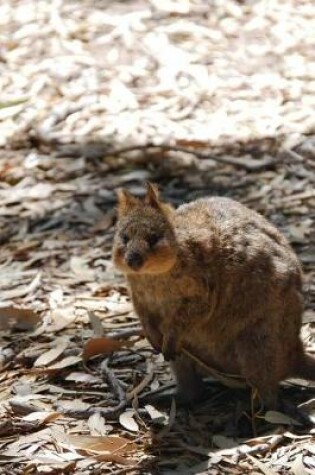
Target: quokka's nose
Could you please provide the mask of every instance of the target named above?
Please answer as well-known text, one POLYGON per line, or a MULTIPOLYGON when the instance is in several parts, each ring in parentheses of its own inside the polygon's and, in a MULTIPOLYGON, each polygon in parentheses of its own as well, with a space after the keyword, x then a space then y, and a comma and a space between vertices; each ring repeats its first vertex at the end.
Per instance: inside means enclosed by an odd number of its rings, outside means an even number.
POLYGON ((132 270, 136 270, 140 269, 143 263, 143 258, 139 252, 135 251, 131 251, 128 255, 127 254, 126 261, 130 268, 134 269, 132 270))

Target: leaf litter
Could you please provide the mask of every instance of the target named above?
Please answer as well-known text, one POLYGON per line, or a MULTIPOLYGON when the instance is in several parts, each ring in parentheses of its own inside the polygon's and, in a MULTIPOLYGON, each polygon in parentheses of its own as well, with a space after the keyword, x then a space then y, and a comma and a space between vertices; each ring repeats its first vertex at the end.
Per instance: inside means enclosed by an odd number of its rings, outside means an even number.
MULTIPOLYGON (((247 397, 212 382, 208 402, 189 411, 175 405, 169 368, 143 337, 121 277, 115 271, 110 259, 116 187, 126 186, 136 193, 144 193, 143 182, 150 179, 159 183, 166 198, 176 204, 209 194, 232 196, 268 216, 288 236, 304 266, 306 310, 302 335, 309 351, 314 352, 315 279, 314 188, 315 184, 314 85, 314 5, 309 1, 279 0, 272 2, 135 0, 129 2, 53 1, 19 0, 0 4, 1 43, 0 56, 0 155, 0 267, 1 285, 0 326, 0 462, 3 475, 37 474, 158 473, 261 474, 305 474, 314 471, 314 429, 297 425, 284 413, 270 413, 256 421, 259 434, 236 438, 226 429, 239 399, 247 397)), ((284 383, 283 395, 301 406, 313 419, 312 386, 300 381, 284 383)))

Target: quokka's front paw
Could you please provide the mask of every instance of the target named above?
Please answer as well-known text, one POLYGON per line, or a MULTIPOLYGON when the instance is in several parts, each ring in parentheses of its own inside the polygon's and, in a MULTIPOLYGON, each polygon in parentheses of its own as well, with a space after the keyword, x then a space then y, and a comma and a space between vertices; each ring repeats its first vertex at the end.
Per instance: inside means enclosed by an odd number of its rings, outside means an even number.
POLYGON ((180 341, 179 340, 174 331, 169 331, 163 338, 162 351, 164 358, 166 361, 170 361, 175 360, 176 356, 180 353, 181 347, 180 341))

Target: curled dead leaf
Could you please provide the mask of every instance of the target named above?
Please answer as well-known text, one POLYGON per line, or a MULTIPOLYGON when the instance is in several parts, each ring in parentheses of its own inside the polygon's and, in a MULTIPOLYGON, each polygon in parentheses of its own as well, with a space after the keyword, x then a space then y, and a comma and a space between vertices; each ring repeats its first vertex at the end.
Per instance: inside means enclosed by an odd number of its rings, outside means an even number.
POLYGON ((74 436, 70 435, 68 439, 71 445, 77 449, 83 450, 89 452, 101 455, 125 455, 136 450, 136 444, 128 439, 122 437, 108 436, 74 436))
POLYGON ((0 329, 7 329, 13 327, 23 330, 32 330, 39 321, 39 315, 30 309, 20 308, 12 306, 6 306, 4 307, 0 307, 0 329))
POLYGON ((83 349, 82 357, 85 362, 92 357, 99 355, 108 355, 120 349, 125 346, 130 346, 130 343, 125 341, 119 340, 114 340, 107 337, 100 337, 98 338, 93 338, 87 341, 83 349))
POLYGON ((139 427, 137 423, 134 419, 133 417, 135 413, 133 410, 129 410, 127 411, 126 411, 119 416, 119 421, 122 426, 126 429, 133 432, 137 432, 139 431, 139 427))
POLYGON ((57 412, 39 411, 35 411, 33 412, 28 414, 21 419, 25 421, 37 422, 41 424, 49 423, 50 422, 58 418, 61 414, 57 412))

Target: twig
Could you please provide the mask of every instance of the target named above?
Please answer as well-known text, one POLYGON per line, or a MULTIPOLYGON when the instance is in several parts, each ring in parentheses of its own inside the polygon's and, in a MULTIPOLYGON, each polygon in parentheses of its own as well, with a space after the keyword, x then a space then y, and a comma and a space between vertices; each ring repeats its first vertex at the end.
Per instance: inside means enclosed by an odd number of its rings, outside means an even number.
MULTIPOLYGON (((107 415, 119 412, 126 407, 127 401, 126 395, 118 380, 115 375, 114 371, 109 368, 108 364, 110 358, 106 358, 102 363, 101 367, 101 371, 105 376, 109 387, 112 391, 117 399, 119 401, 117 405, 113 407, 108 409, 107 415)), ((103 415, 105 413, 102 411, 103 415)))
POLYGON ((129 401, 133 399, 136 396, 143 391, 143 390, 151 381, 154 375, 153 364, 150 362, 147 363, 147 368, 148 372, 144 377, 140 383, 129 392, 127 394, 127 400, 129 401))
POLYGON ((130 328, 109 332, 105 335, 109 338, 115 339, 126 338, 133 336, 137 336, 141 334, 142 328, 141 326, 137 326, 133 328, 130 328))
POLYGON ((115 405, 104 408, 99 406, 96 406, 86 410, 87 409, 67 409, 58 406, 58 410, 64 414, 74 418, 79 418, 88 419, 92 414, 98 413, 103 416, 115 416, 119 414, 126 407, 127 403, 127 399, 124 391, 119 381, 115 375, 114 371, 109 368, 108 364, 110 358, 106 358, 102 363, 101 367, 101 371, 105 377, 107 383, 110 389, 114 394, 114 395, 119 402, 115 405))
POLYGON ((175 388, 176 384, 175 382, 169 382, 171 383, 166 383, 166 384, 158 388, 139 395, 139 399, 141 400, 145 400, 149 397, 151 401, 152 396, 154 396, 164 392, 170 389, 175 388))
POLYGON ((179 152, 191 154, 195 156, 200 159, 211 159, 223 163, 244 168, 249 171, 257 171, 262 169, 275 163, 274 159, 269 156, 259 160, 251 159, 241 160, 243 159, 235 159, 231 157, 219 156, 215 156, 210 154, 206 152, 199 152, 190 148, 182 147, 173 145, 165 144, 156 145, 151 143, 143 145, 138 145, 126 147, 106 152, 105 156, 116 156, 121 155, 128 152, 139 151, 149 151, 149 149, 155 149, 167 152, 179 152))
POLYGON ((84 145, 77 145, 61 147, 58 152, 58 156, 83 156, 97 158, 102 158, 119 156, 131 152, 141 151, 150 153, 150 151, 179 152, 190 154, 199 159, 211 159, 218 162, 243 168, 249 171, 258 171, 276 163, 275 160, 269 156, 258 160, 250 158, 245 159, 240 159, 224 156, 216 156, 206 152, 200 152, 191 148, 189 148, 167 144, 158 144, 149 143, 142 145, 135 145, 123 147, 115 149, 110 149, 107 143, 102 144, 97 143, 97 149, 91 156, 90 148, 94 146, 92 145, 88 148, 84 145))

